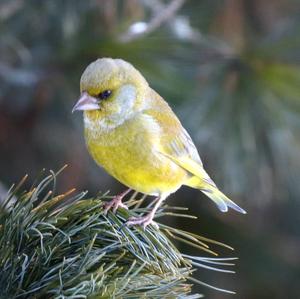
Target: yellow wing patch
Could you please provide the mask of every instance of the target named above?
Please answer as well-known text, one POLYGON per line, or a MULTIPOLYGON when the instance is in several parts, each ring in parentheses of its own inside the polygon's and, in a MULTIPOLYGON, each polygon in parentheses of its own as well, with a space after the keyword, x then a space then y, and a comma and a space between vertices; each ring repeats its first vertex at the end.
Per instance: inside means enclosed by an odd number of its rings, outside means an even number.
POLYGON ((197 150, 191 138, 169 106, 155 91, 152 91, 151 98, 153 102, 150 109, 144 111, 144 113, 150 115, 159 125, 161 129, 160 136, 159 152, 187 171, 191 174, 198 177, 210 185, 215 186, 214 182, 210 178, 203 168, 203 165, 197 150))

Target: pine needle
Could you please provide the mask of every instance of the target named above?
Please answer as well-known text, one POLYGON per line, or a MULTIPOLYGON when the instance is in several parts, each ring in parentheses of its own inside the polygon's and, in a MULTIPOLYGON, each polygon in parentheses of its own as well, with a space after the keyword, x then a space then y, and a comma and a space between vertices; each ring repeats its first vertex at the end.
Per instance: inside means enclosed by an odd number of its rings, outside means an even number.
MULTIPOLYGON (((84 199, 86 192, 75 194, 75 188, 59 195, 55 194, 57 175, 52 170, 48 176, 41 177, 29 191, 21 191, 26 175, 16 187, 11 188, 4 203, 9 209, 1 208, 0 223, 0 285, 1 291, 0 298, 117 298, 202 298, 201 294, 191 294, 193 282, 203 285, 208 285, 191 277, 196 268, 202 268, 224 272, 234 272, 219 267, 232 265, 225 259, 184 255, 178 251, 171 239, 179 240, 213 256, 218 254, 209 249, 208 243, 224 246, 224 244, 187 232, 158 223, 159 228, 150 225, 144 230, 140 227, 127 227, 125 223, 127 219, 137 213, 149 211, 149 206, 141 209, 143 198, 138 200, 138 193, 134 194, 127 203, 131 210, 119 209, 116 214, 110 212, 105 216, 103 212, 103 201, 109 197, 107 192, 94 198, 84 199)), ((168 206, 161 209, 157 216, 168 215, 190 218, 194 216, 183 214, 186 208, 168 206)))

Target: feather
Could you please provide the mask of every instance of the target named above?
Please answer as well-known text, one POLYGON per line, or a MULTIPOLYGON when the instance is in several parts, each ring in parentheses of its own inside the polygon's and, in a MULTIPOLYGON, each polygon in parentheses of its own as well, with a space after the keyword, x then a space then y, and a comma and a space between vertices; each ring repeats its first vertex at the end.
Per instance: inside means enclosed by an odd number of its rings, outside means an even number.
POLYGON ((227 212, 229 207, 241 213, 245 214, 246 212, 232 201, 219 190, 216 185, 203 168, 203 164, 196 148, 191 138, 187 132, 182 126, 180 122, 166 102, 154 91, 152 91, 151 98, 152 99, 151 108, 143 112, 152 117, 159 125, 161 129, 159 152, 164 156, 170 159, 176 164, 187 171, 190 175, 188 179, 184 184, 200 190, 217 204, 218 208, 223 212, 227 212))

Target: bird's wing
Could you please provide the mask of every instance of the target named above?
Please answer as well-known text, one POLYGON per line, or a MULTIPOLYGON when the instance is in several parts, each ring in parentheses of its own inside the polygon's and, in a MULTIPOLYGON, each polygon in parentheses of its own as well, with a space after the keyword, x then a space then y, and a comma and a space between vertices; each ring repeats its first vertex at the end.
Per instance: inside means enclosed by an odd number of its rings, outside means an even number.
POLYGON ((215 185, 203 169, 203 165, 197 150, 191 138, 187 132, 182 126, 180 122, 174 113, 168 105, 158 94, 153 91, 150 108, 143 112, 152 117, 154 121, 158 123, 161 130, 160 135, 160 139, 159 152, 170 159, 175 163, 192 174, 203 179, 213 185, 215 185))
POLYGON ((150 108, 143 112, 147 114, 152 118, 152 120, 159 125, 160 133, 159 152, 163 155, 168 158, 191 174, 191 178, 187 181, 187 185, 199 189, 215 202, 221 211, 226 212, 229 207, 241 213, 247 213, 232 201, 220 191, 204 169, 200 158, 196 148, 190 136, 182 126, 180 122, 166 102, 158 95, 155 93, 151 98, 150 108))

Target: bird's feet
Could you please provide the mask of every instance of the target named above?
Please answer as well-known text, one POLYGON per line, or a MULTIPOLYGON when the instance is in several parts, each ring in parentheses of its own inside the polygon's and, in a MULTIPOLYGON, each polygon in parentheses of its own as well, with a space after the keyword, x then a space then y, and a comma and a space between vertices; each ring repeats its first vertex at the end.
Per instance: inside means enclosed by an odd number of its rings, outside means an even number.
POLYGON ((141 225, 143 228, 144 229, 149 225, 151 224, 152 225, 157 229, 158 229, 158 224, 153 221, 154 214, 150 212, 150 213, 144 216, 140 217, 130 217, 126 223, 127 226, 141 225))
POLYGON ((156 198, 156 202, 153 208, 147 215, 140 217, 130 217, 126 223, 127 226, 140 225, 145 229, 147 226, 151 224, 152 225, 157 229, 159 228, 158 224, 153 221, 154 216, 157 210, 162 202, 165 198, 166 197, 160 196, 156 198))
POLYGON ((104 209, 104 214, 106 215, 108 211, 112 209, 114 213, 116 212, 119 207, 126 209, 128 209, 128 207, 124 204, 122 203, 122 199, 123 199, 125 195, 131 191, 131 189, 129 189, 124 192, 120 194, 115 196, 112 200, 106 203, 105 202, 104 209))

